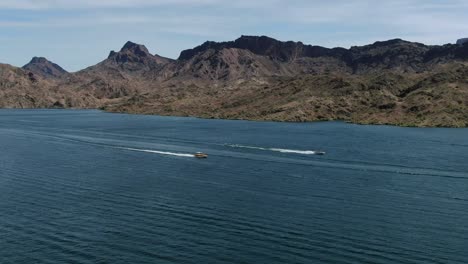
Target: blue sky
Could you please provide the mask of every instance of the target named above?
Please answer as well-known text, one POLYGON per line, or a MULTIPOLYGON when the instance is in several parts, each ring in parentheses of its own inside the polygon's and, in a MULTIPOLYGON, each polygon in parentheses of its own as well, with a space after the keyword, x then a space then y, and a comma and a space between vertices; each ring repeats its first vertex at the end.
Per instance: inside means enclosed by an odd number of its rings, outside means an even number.
POLYGON ((327 47, 360 45, 393 38, 399 38, 431 44, 442 44, 455 42, 457 38, 468 37, 468 1, 464 0, 393 0, 384 1, 364 0, 329 0, 325 1, 311 0, 171 0, 0 0, 0 62, 20 66, 24 65, 34 56, 44 56, 70 71, 75 71, 97 63, 106 58, 110 50, 119 50, 127 40, 146 45, 150 51, 166 57, 177 58, 181 50, 196 46, 207 40, 222 41, 235 39, 241 35, 266 35, 282 40, 293 40, 327 47))

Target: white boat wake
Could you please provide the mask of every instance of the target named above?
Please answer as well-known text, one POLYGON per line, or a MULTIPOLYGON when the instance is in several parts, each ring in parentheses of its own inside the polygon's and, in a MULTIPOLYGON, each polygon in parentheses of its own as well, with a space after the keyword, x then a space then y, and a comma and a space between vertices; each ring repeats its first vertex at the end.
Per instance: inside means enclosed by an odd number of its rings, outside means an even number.
POLYGON ((324 152, 311 150, 295 150, 291 149, 271 148, 265 148, 261 147, 249 146, 234 144, 227 144, 227 146, 237 148, 255 149, 260 150, 271 151, 285 153, 289 153, 307 155, 311 155, 324 154, 324 152))
POLYGON ((152 150, 140 149, 131 148, 123 147, 118 147, 116 148, 126 150, 133 151, 142 152, 158 154, 165 155, 177 156, 182 157, 194 157, 194 154, 180 153, 169 152, 152 150))
POLYGON ((313 155, 317 154, 317 151, 307 150, 295 150, 285 149, 271 148, 268 150, 275 151, 285 153, 291 153, 307 155, 313 155))

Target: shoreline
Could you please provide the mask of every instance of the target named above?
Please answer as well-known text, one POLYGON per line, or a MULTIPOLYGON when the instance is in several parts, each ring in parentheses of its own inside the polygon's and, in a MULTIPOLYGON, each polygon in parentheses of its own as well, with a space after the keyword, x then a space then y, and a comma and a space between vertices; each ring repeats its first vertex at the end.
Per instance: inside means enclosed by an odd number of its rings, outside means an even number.
POLYGON ((342 122, 355 125, 366 126, 388 126, 406 128, 428 128, 426 129, 435 128, 466 129, 468 126, 422 126, 414 124, 406 124, 384 123, 362 122, 356 122, 351 120, 339 119, 315 120, 298 121, 290 120, 259 119, 231 118, 225 118, 204 116, 192 115, 187 115, 146 113, 131 112, 119 111, 110 111, 105 109, 97 108, 0 108, 0 110, 67 110, 93 110, 113 114, 143 115, 148 116, 175 117, 198 118, 196 119, 215 120, 238 121, 263 122, 288 123, 309 123, 332 122, 342 122))
POLYGON ((135 112, 115 111, 111 111, 103 109, 96 109, 108 113, 116 113, 121 114, 140 115, 157 116, 178 117, 186 117, 203 119, 210 120, 225 120, 240 121, 263 122, 290 123, 308 123, 331 122, 342 122, 351 124, 355 125, 366 126, 387 126, 407 128, 460 128, 458 129, 468 128, 468 126, 422 126, 414 124, 402 124, 388 123, 358 122, 350 120, 342 119, 323 119, 313 120, 299 121, 289 120, 261 119, 255 119, 233 118, 226 118, 206 116, 190 115, 181 115, 165 114, 141 113, 135 112))

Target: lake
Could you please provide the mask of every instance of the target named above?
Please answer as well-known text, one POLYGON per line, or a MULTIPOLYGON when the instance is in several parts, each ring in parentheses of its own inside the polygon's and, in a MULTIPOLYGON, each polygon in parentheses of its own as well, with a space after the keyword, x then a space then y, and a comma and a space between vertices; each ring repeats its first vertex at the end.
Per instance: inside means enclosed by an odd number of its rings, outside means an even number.
POLYGON ((468 129, 420 128, 404 128, 385 126, 362 126, 340 122, 288 123, 210 120, 192 118, 115 114, 92 110, 0 110, 0 263, 311 263, 468 263, 468 129), (192 154, 199 151, 209 154, 208 159, 195 159, 192 154), (325 151, 326 155, 315 155, 316 151, 325 151))

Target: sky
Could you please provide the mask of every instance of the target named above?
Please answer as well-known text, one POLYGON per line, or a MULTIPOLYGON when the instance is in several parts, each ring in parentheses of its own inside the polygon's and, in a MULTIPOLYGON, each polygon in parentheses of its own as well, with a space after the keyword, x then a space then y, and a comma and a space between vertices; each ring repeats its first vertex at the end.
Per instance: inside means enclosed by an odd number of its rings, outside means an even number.
POLYGON ((208 40, 217 41, 233 40, 243 35, 265 35, 281 40, 291 40, 328 47, 346 47, 369 44, 376 41, 397 38, 429 44, 440 44, 453 43, 459 38, 468 37, 468 0, 390 0, 384 1, 364 0, 172 0, 0 0, 0 62, 18 66, 24 65, 34 56, 42 56, 60 65, 69 71, 76 71, 95 64, 106 58, 111 50, 118 50, 129 40, 146 46, 151 53, 176 59, 182 50, 195 47, 208 40))

